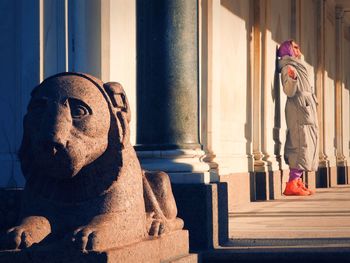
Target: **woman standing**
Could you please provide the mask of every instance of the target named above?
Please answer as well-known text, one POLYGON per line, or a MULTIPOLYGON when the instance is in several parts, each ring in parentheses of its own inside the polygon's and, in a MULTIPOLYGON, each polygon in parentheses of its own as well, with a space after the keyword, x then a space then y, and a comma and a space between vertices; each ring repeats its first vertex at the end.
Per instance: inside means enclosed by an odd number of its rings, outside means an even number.
POLYGON ((284 151, 284 157, 286 162, 290 168, 290 176, 283 194, 286 195, 310 195, 315 193, 304 186, 301 177, 304 171, 316 171, 318 168, 318 139, 317 100, 313 88, 310 83, 307 70, 301 58, 302 54, 297 44, 292 40, 287 40, 281 44, 278 50, 279 65, 284 93, 288 96, 285 109, 285 113, 287 126, 287 136, 284 151))

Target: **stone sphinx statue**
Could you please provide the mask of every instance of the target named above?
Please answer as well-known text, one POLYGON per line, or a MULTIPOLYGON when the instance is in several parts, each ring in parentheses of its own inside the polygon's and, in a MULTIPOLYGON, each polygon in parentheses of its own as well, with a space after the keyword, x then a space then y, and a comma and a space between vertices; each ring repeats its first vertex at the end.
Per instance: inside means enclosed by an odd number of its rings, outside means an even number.
POLYGON ((31 98, 24 121, 24 134, 19 153, 22 170, 26 180, 23 196, 23 202, 19 224, 7 231, 6 235, 2 237, 3 247, 10 249, 34 247, 41 244, 51 244, 59 240, 66 243, 80 251, 99 251, 126 246, 144 240, 183 228, 183 221, 177 217, 177 210, 168 175, 163 172, 145 172, 141 168, 135 152, 129 140, 129 123, 131 119, 130 109, 125 92, 120 84, 115 82, 103 83, 91 75, 76 73, 61 73, 45 80, 32 91, 31 98))

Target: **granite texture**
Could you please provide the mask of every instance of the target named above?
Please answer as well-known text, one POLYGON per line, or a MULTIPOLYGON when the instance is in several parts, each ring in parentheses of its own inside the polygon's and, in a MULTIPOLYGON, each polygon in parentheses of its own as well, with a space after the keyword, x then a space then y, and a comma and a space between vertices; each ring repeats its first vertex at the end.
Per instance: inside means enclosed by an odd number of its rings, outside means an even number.
POLYGON ((172 235, 173 231, 180 233, 183 226, 183 220, 177 217, 177 209, 168 175, 162 171, 143 171, 129 139, 130 134, 129 125, 131 115, 128 101, 122 86, 115 82, 104 83, 96 78, 87 74, 66 72, 51 77, 45 80, 33 90, 27 113, 24 118, 24 132, 19 154, 22 171, 26 179, 26 183, 23 193, 13 191, 8 193, 8 199, 1 211, 6 219, 0 227, 9 229, 0 236, 1 249, 14 250, 1 253, 6 258, 14 255, 24 260, 28 256, 42 262, 42 258, 55 256, 57 261, 64 260, 68 253, 76 253, 78 263, 82 255, 92 251, 97 258, 105 258, 106 252, 112 249, 120 251, 124 248, 131 245, 140 249, 125 250, 128 256, 131 252, 140 260, 145 254, 155 253, 159 259, 173 258, 188 253, 188 234, 172 235), (20 203, 15 200, 22 196, 20 213, 16 212, 20 203), (154 241, 154 247, 148 241, 158 238, 167 242, 154 241), (17 225, 9 224, 17 219, 17 225), (63 249, 64 253, 58 253, 63 249))

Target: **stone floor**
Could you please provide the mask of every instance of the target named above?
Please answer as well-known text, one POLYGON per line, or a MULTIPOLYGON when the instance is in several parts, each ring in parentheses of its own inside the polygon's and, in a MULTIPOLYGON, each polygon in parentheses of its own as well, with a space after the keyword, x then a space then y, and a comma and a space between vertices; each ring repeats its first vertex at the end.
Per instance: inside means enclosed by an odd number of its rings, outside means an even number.
POLYGON ((259 262, 308 263, 315 262, 319 263, 326 262, 350 262, 350 185, 346 185, 323 189, 317 189, 316 195, 305 197, 283 197, 277 200, 258 202, 253 202, 248 205, 236 207, 235 212, 230 214, 229 223, 229 241, 221 247, 202 253, 203 262, 234 262, 238 263, 259 262))
POLYGON ((331 188, 321 189, 317 189, 317 193, 313 196, 301 197, 283 197, 278 200, 259 202, 253 202, 243 207, 237 207, 236 212, 230 214, 229 225, 229 235, 231 239, 258 239, 262 238, 267 239, 284 239, 307 238, 350 238, 350 185, 344 185, 331 188))

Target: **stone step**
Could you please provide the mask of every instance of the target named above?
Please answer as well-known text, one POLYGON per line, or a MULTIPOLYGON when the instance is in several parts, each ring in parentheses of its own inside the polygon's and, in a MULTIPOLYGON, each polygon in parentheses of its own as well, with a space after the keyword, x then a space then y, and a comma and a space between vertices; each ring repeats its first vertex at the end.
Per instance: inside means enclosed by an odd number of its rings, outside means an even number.
POLYGON ((328 262, 350 262, 350 239, 279 239, 248 239, 230 240, 226 245, 219 248, 207 251, 201 253, 202 262, 208 263, 217 262, 227 262, 242 263, 255 262, 262 263, 267 262, 271 263, 275 262, 288 263, 308 263, 315 262, 319 263, 328 262))
POLYGON ((230 239, 225 245, 225 247, 246 248, 252 248, 275 247, 290 248, 297 247, 295 248, 302 247, 346 247, 350 248, 350 237, 348 238, 299 238, 287 239, 285 238, 277 239, 230 239))

